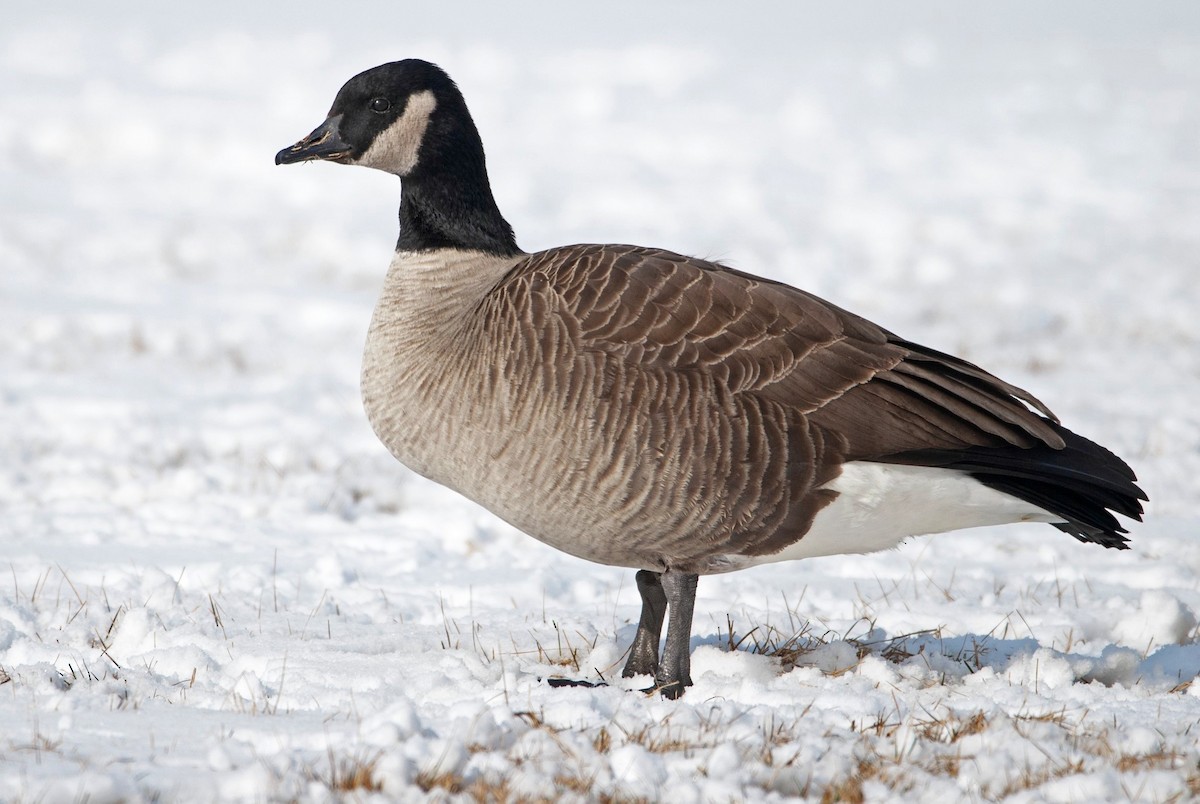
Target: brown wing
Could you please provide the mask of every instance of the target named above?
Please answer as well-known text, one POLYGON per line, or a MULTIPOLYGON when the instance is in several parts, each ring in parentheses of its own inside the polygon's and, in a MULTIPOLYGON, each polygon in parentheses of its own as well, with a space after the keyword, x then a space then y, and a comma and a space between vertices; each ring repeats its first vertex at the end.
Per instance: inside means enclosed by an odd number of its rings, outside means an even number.
POLYGON ((671 566, 697 572, 721 571, 723 556, 771 555, 804 536, 819 511, 837 495, 824 487, 848 460, 884 460, 921 450, 958 451, 972 447, 1061 446, 1061 437, 1027 403, 1050 415, 1035 399, 968 363, 901 340, 873 324, 794 288, 667 252, 636 247, 579 245, 537 253, 515 265, 484 302, 489 315, 509 317, 507 325, 493 328, 496 338, 518 333, 521 345, 499 349, 506 373, 537 385, 526 397, 559 412, 538 412, 539 427, 552 422, 565 454, 595 489, 584 496, 605 496, 614 533, 626 534, 634 566, 671 566), (649 509, 657 513, 655 534, 639 535, 649 509))
POLYGON ((845 439, 844 460, 876 459, 921 449, 957 449, 975 446, 1062 447, 1062 439, 1037 411, 1053 420, 1053 414, 1034 397, 967 362, 900 339, 872 323, 795 288, 661 250, 615 245, 578 245, 540 252, 518 266, 506 281, 525 282, 542 275, 577 328, 581 346, 616 354, 631 364, 685 372, 704 372, 729 394, 751 394, 807 416, 808 422, 845 439))
POLYGON ((537 427, 553 424, 567 460, 589 500, 606 495, 610 539, 622 538, 632 565, 720 572, 727 557, 773 554, 802 537, 836 493, 826 487, 846 461, 861 460, 949 467, 1063 518, 1056 526, 1081 539, 1120 548, 1124 531, 1108 509, 1138 518, 1142 493, 1130 468, 1108 451, 1064 429, 1039 400, 966 361, 905 341, 878 326, 798 289, 669 252, 628 246, 578 245, 535 254, 515 265, 484 302, 492 314, 517 318, 491 332, 503 340, 516 332, 522 343, 500 349, 499 359, 534 387, 524 396, 538 407, 537 427))

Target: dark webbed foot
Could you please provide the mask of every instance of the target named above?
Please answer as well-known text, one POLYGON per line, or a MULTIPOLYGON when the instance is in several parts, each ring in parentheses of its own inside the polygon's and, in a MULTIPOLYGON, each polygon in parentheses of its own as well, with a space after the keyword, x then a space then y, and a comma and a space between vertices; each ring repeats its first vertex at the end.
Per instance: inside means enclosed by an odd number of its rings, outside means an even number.
POLYGON ((547 685, 553 688, 572 687, 595 688, 608 686, 607 682, 602 681, 598 682, 594 682, 580 679, 574 679, 558 677, 545 678, 547 685))
POLYGON ((659 645, 662 626, 667 606, 667 598, 660 580, 661 574, 644 569, 636 573, 637 587, 643 603, 637 631, 630 652, 629 658, 621 674, 626 678, 640 675, 655 675, 659 668, 659 645))
POLYGON ((655 686, 667 699, 678 699, 693 682, 690 676, 690 639, 694 606, 698 578, 697 574, 675 572, 668 570, 658 578, 667 601, 669 612, 666 641, 661 662, 655 675, 655 686))

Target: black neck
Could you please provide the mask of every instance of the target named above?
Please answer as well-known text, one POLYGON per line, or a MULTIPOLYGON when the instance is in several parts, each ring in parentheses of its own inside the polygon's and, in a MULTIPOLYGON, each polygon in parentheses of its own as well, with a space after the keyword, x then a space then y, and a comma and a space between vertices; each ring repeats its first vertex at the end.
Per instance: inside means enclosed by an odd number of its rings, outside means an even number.
POLYGON ((481 183, 477 180, 469 185, 458 184, 453 176, 411 176, 404 179, 399 214, 400 232, 396 247, 397 251, 421 251, 445 248, 482 251, 502 256, 521 254, 511 228, 498 209, 484 175, 481 183))
POLYGON ((396 249, 417 251, 446 248, 483 251, 503 256, 520 254, 512 229, 499 211, 489 184, 482 141, 464 102, 456 90, 441 95, 421 146, 418 164, 402 180, 402 198, 399 212, 400 232, 396 249))

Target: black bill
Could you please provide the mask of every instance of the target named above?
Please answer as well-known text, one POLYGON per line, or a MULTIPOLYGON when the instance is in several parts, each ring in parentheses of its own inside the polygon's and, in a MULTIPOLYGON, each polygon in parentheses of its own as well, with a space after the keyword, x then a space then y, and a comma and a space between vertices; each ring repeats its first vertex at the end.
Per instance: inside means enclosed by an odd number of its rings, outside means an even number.
POLYGON ((352 147, 342 140, 338 130, 341 119, 340 114, 327 119, 309 135, 293 145, 278 152, 275 157, 275 164, 290 164, 298 162, 317 160, 340 161, 350 154, 352 147))

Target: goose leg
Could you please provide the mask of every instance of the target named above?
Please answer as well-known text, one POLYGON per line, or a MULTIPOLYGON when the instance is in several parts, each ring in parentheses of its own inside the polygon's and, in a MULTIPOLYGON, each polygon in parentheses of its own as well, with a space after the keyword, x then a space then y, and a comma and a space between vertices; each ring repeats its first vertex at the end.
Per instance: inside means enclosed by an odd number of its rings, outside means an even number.
POLYGON ((665 698, 678 699, 692 682, 690 675, 690 640, 695 598, 698 580, 698 574, 680 573, 668 570, 657 579, 661 584, 669 609, 667 633, 662 660, 655 675, 655 685, 665 698))
POLYGON ((637 587, 643 603, 637 631, 630 651, 630 655, 622 673, 623 677, 632 677, 638 675, 655 675, 659 668, 659 646, 662 626, 667 606, 667 598, 660 580, 661 574, 647 570, 641 570, 636 573, 637 587))

